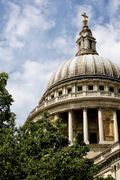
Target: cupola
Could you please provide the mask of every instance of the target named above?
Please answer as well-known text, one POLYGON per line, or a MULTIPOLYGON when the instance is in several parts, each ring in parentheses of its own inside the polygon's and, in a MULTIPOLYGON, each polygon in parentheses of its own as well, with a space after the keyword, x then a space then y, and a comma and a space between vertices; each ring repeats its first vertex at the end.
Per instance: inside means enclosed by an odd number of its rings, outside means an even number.
POLYGON ((82 29, 79 34, 81 36, 77 39, 76 44, 77 42, 77 46, 78 52, 77 50, 76 56, 78 56, 88 54, 94 54, 92 55, 98 54, 96 50, 96 40, 92 35, 92 33, 88 26, 88 15, 87 17, 86 13, 84 13, 82 14, 83 18, 83 25, 82 29))

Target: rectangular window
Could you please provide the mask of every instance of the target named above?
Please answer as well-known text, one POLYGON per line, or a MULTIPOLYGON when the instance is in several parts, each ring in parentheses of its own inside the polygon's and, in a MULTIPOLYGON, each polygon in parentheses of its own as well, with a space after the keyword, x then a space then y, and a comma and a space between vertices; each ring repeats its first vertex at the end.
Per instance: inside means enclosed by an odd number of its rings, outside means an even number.
POLYGON ((54 98, 54 94, 52 94, 51 97, 52 100, 54 98))
POLYGON ((114 92, 114 87, 110 86, 109 89, 110 92, 114 92))
POLYGON ((88 85, 88 90, 93 90, 93 85, 88 85))
POLYGON ((103 85, 99 85, 99 89, 100 91, 104 91, 104 86, 103 85))
POLYGON ((82 86, 78 86, 78 91, 82 91, 82 86))
POLYGON ((120 93, 120 89, 118 89, 118 93, 120 93))
POLYGON ((69 88, 67 90, 69 95, 72 91, 72 90, 73 89, 69 88))
POLYGON ((60 97, 62 95, 62 91, 59 91, 58 94, 60 97))

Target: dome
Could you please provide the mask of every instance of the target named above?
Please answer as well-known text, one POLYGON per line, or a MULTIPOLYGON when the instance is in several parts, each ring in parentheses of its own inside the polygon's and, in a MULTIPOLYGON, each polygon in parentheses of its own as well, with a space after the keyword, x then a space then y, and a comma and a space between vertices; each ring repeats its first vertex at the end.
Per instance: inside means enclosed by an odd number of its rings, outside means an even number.
POLYGON ((83 55, 77 56, 71 60, 66 61, 57 71, 53 74, 48 83, 48 88, 54 85, 59 82, 61 82, 64 80, 68 80, 72 78, 77 78, 87 77, 85 78, 92 76, 92 77, 96 77, 113 78, 117 80, 119 80, 120 74, 120 68, 109 60, 98 55, 87 54, 83 55))

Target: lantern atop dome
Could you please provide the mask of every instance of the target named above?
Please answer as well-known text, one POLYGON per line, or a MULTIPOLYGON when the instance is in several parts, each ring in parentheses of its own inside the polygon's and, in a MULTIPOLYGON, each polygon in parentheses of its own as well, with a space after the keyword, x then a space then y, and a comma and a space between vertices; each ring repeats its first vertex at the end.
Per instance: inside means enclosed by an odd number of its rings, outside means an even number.
POLYGON ((93 55, 98 54, 96 50, 96 40, 92 35, 92 33, 88 26, 88 17, 85 12, 82 14, 80 15, 83 16, 83 25, 82 29, 79 34, 81 36, 77 39, 76 44, 77 42, 78 52, 77 51, 76 56, 84 55, 87 54, 91 54, 93 55))

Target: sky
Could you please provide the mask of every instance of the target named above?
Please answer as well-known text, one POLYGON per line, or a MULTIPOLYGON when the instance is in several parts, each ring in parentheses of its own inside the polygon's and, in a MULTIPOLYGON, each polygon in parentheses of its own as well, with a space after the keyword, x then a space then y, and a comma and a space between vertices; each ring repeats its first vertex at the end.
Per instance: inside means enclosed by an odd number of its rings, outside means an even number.
POLYGON ((47 83, 52 73, 57 70, 57 68, 67 60, 74 58, 76 51, 76 41, 82 26, 82 20, 81 13, 86 12, 89 17, 89 26, 93 33, 93 35, 97 41, 97 50, 100 56, 105 57, 111 60, 115 63, 120 66, 120 0, 0 0, 0 72, 6 71, 9 74, 9 78, 7 88, 12 95, 14 100, 12 107, 12 111, 16 114, 16 126, 22 126, 31 110, 37 105, 43 94, 47 86, 47 83))

